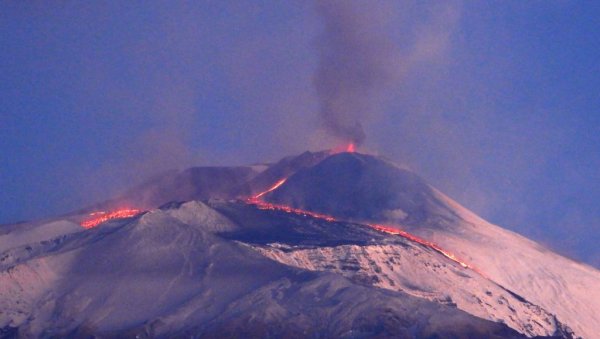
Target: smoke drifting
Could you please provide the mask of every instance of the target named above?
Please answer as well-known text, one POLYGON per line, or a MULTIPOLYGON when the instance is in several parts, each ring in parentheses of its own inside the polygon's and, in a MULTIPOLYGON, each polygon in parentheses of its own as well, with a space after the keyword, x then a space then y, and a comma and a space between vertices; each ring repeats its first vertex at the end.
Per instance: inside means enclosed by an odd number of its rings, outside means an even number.
POLYGON ((363 13, 369 12, 368 2, 364 2, 362 8, 357 2, 337 0, 317 0, 316 8, 325 26, 317 41, 318 57, 318 66, 313 82, 318 95, 319 107, 319 114, 323 128, 333 136, 345 142, 351 142, 359 146, 364 140, 365 134, 363 127, 364 119, 376 110, 377 93, 389 82, 394 67, 391 59, 392 43, 383 35, 377 33, 373 26, 377 21, 367 17, 363 13))

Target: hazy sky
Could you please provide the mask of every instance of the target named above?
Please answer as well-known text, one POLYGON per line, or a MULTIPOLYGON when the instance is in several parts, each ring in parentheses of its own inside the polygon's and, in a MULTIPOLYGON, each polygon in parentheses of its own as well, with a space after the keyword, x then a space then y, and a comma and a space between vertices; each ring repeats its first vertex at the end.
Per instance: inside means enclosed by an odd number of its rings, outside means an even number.
MULTIPOLYGON (((359 120, 366 136, 363 151, 381 154, 414 169, 441 190, 489 220, 600 267, 600 33, 600 4, 592 1, 435 2, 411 1, 360 1, 322 6, 310 1, 147 1, 143 2, 7 1, 0 2, 0 223, 54 215, 108 197, 158 171, 192 165, 239 164, 276 160, 288 154, 333 147, 337 144, 323 121, 324 91, 315 82, 330 79, 324 68, 341 56, 348 65, 362 64, 355 73, 376 70, 386 81, 368 78, 366 99, 347 105, 351 120, 359 120), (355 25, 362 32, 332 50, 326 49, 355 25)), ((364 87, 351 88, 343 97, 354 98, 364 87)))

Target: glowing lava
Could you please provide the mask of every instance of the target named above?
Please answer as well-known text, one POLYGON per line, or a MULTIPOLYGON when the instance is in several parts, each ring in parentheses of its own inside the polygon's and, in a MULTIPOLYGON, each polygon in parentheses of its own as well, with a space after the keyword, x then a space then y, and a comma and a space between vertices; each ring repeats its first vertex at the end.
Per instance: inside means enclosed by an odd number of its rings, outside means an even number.
MULTIPOLYGON (((272 210, 285 212, 303 216, 308 216, 330 222, 339 222, 342 221, 330 215, 313 212, 284 205, 275 204, 267 202, 261 199, 266 194, 273 191, 278 188, 286 182, 287 178, 283 178, 277 182, 267 190, 255 195, 247 200, 247 202, 256 206, 262 210, 272 210)), ((484 277, 487 277, 481 271, 461 260, 451 253, 443 249, 435 243, 426 240, 399 229, 389 226, 374 224, 364 224, 378 231, 399 236, 422 245, 435 251, 441 254, 450 260, 458 264, 464 268, 467 268, 472 270, 484 277)))
POLYGON ((340 146, 339 146, 335 148, 330 151, 331 154, 336 154, 344 152, 352 153, 356 151, 356 145, 352 142, 346 145, 340 146))
POLYGON ((275 183, 275 184, 265 191, 262 192, 250 198, 251 201, 260 201, 261 197, 268 193, 273 191, 279 187, 284 184, 287 179, 288 178, 284 178, 275 183))
POLYGON ((387 233, 401 236, 414 242, 416 242, 432 249, 441 254, 465 268, 469 268, 473 270, 482 275, 484 274, 477 269, 472 266, 459 259, 453 254, 444 250, 436 244, 421 238, 413 235, 407 232, 393 227, 375 224, 366 224, 369 226, 379 231, 387 233))
POLYGON ((142 212, 141 210, 135 209, 123 209, 110 212, 99 211, 95 212, 89 214, 91 218, 84 221, 79 225, 87 229, 93 228, 106 221, 113 219, 125 218, 132 217, 142 212))
POLYGON ((282 211, 303 216, 309 216, 315 218, 322 219, 331 222, 339 221, 337 219, 331 216, 324 214, 317 213, 305 210, 295 208, 283 205, 279 205, 265 202, 260 200, 249 200, 249 202, 255 205, 262 210, 271 210, 282 211))

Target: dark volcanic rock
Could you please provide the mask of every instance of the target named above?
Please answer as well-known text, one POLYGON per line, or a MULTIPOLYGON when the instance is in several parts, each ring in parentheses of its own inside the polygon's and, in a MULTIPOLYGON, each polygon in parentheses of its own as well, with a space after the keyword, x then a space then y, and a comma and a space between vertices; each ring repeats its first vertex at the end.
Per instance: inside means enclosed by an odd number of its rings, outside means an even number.
POLYGON ((316 152, 310 152, 308 151, 296 156, 289 156, 282 159, 276 163, 270 166, 251 180, 250 185, 255 193, 263 191, 269 188, 276 182, 283 178, 286 178, 295 173, 303 169, 309 168, 317 164, 330 155, 330 153, 326 151, 316 152))
POLYGON ((377 157, 356 153, 341 153, 329 157, 313 167, 300 170, 289 178, 280 188, 266 195, 265 200, 275 203, 283 204, 353 220, 366 220, 379 222, 402 223, 407 225, 430 224, 445 224, 458 217, 437 196, 431 187, 415 174, 377 157))

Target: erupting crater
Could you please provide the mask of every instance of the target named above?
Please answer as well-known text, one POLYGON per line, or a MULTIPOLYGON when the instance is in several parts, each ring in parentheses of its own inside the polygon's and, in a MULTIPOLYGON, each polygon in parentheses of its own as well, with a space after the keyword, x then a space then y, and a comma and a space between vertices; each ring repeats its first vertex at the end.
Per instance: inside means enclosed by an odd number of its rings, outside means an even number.
POLYGON ((330 154, 336 154, 345 152, 349 153, 353 153, 356 152, 356 145, 352 142, 349 143, 345 145, 341 145, 330 150, 330 154))

